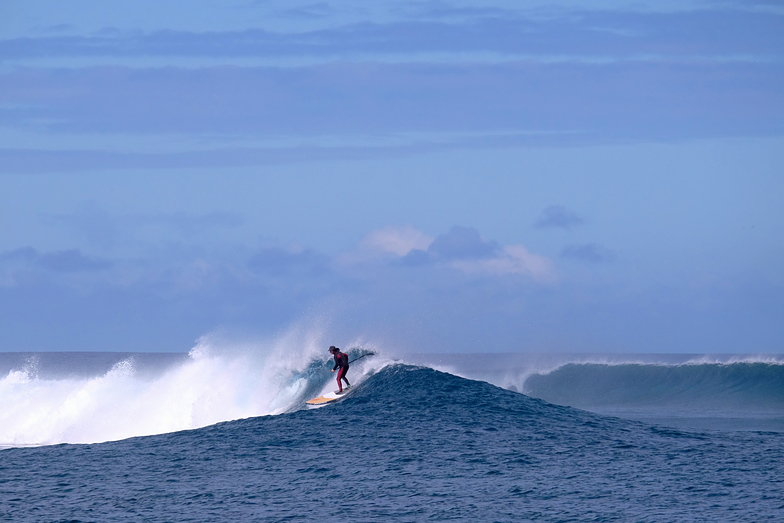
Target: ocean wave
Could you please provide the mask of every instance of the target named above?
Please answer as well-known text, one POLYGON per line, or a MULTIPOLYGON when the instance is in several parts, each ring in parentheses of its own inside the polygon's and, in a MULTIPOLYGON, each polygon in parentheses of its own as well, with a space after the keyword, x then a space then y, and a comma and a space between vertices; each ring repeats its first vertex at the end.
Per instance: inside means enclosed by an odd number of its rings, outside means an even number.
MULTIPOLYGON (((334 375, 329 372, 332 362, 321 339, 313 334, 290 334, 265 344, 228 342, 214 337, 204 337, 189 354, 167 359, 156 368, 142 354, 88 358, 94 364, 84 365, 84 356, 60 354, 57 372, 52 372, 49 355, 19 356, 0 378, 0 447, 100 442, 194 429, 232 420, 287 413, 307 408, 304 401, 334 389, 334 375)), ((624 416, 620 411, 609 412, 606 407, 687 407, 692 411, 749 412, 753 411, 784 412, 784 362, 776 356, 603 355, 506 355, 451 355, 447 358, 425 357, 431 361, 410 367, 380 355, 354 363, 349 376, 355 388, 350 396, 359 406, 370 393, 376 408, 400 408, 400 398, 418 398, 405 409, 433 409, 461 401, 459 389, 465 382, 444 379, 451 374, 543 399, 551 403, 624 416), (412 383, 413 368, 429 369, 428 378, 412 383), (455 389, 449 398, 435 391, 443 384, 455 389), (376 374, 372 387, 362 387, 363 380, 376 374)), ((348 350, 351 360, 379 349, 375 347, 357 342, 348 350)), ((490 410, 496 408, 491 402, 507 401, 493 391, 479 400, 490 410)), ((642 419, 639 411, 628 417, 642 419)))
POLYGON ((600 363, 594 362, 568 363, 550 371, 529 375, 523 385, 523 392, 555 403, 583 407, 650 405, 662 406, 680 404, 718 408, 784 408, 784 365, 779 359, 751 357, 719 360, 716 356, 690 359, 682 363, 600 363))
MULTIPOLYGON (((61 369, 53 375, 41 370, 41 357, 31 355, 9 370, 0 380, 0 447, 101 442, 198 428, 224 421, 282 413, 302 408, 306 399, 334 386, 334 375, 329 373, 332 363, 321 342, 313 336, 302 337, 288 335, 267 344, 227 342, 213 337, 205 337, 185 356, 154 372, 140 370, 140 355, 126 356, 102 371, 85 374, 77 368, 68 371, 61 369)), ((361 382, 363 373, 372 371, 373 363, 367 359, 352 366, 350 377, 353 383, 361 382)), ((369 349, 358 346, 347 351, 352 359, 367 353, 369 349)), ((68 367, 61 362, 69 355, 60 355, 60 367, 68 367)))
POLYGON ((485 521, 727 521, 774 521, 780 514, 784 441, 781 434, 685 431, 599 415, 578 409, 552 404, 479 381, 465 379, 422 366, 387 364, 366 376, 343 401, 325 408, 229 421, 191 430, 97 444, 4 450, 2 466, 7 479, 0 494, 0 508, 13 521, 54 521, 89 513, 92 520, 170 520, 173 513, 181 520, 282 521, 474 520, 485 521))

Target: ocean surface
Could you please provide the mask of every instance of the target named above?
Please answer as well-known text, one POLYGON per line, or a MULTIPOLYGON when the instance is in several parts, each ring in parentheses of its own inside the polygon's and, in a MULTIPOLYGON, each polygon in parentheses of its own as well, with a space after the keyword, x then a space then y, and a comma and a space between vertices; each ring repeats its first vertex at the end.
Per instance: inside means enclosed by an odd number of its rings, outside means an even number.
POLYGON ((315 342, 293 350, 285 344, 262 351, 252 346, 216 347, 204 342, 188 354, 53 353, 0 353, 0 520, 42 522, 162 521, 697 521, 784 521, 784 360, 781 356, 677 355, 388 354, 373 347, 350 348, 352 389, 337 403, 309 409, 304 400, 335 388, 329 355, 315 342))

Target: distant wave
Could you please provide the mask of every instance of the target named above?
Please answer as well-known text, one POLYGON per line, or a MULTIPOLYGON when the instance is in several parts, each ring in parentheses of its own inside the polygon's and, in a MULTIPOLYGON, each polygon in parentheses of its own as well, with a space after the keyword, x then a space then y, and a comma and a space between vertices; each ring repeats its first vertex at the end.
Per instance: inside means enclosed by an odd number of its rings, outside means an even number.
POLYGON ((727 362, 719 362, 707 357, 678 364, 624 363, 568 363, 549 372, 532 374, 524 381, 523 392, 558 404, 587 407, 646 405, 698 405, 706 407, 784 409, 784 364, 773 358, 749 358, 746 362, 737 358, 727 362))

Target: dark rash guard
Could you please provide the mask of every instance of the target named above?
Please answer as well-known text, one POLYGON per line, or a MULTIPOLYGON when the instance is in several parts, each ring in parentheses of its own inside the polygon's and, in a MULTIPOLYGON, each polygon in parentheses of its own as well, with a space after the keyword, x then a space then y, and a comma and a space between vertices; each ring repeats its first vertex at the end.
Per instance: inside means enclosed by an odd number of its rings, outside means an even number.
POLYGON ((333 371, 339 368, 345 368, 347 371, 349 366, 348 359, 348 355, 339 351, 338 353, 334 354, 335 364, 333 368, 333 371))

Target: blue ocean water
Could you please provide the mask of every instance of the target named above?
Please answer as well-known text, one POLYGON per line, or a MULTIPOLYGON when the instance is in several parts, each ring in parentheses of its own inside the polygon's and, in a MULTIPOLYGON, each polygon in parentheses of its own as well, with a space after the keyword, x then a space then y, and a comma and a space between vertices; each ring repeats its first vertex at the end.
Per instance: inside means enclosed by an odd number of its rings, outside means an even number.
POLYGON ((775 355, 619 354, 472 354, 408 355, 406 360, 426 365, 469 378, 485 381, 557 404, 577 407, 597 413, 689 429, 757 430, 784 432, 784 357, 775 355))
MULTIPOLYGON (((306 350, 289 359, 278 353, 260 356, 240 350, 229 354, 201 350, 188 355, 4 355, 0 360, 0 440, 7 447, 0 451, 0 519, 11 521, 396 521, 780 521, 784 515, 784 431, 753 429, 759 414, 748 406, 757 404, 763 413, 781 413, 784 366, 775 358, 713 360, 658 356, 648 362, 561 356, 556 358, 485 355, 469 357, 422 356, 418 359, 443 359, 428 366, 373 355, 351 365, 352 390, 340 402, 315 409, 305 408, 304 400, 334 386, 324 354, 306 350), (686 428, 621 418, 554 403, 583 401, 606 409, 619 403, 642 412, 650 405, 679 419, 694 406, 711 404, 718 398, 736 398, 720 415, 750 423, 742 430, 686 428), (504 386, 455 374, 491 375, 490 381, 523 380, 504 386), (465 366, 449 374, 430 367, 465 366), (515 388, 551 398, 551 402, 509 389, 515 388), (214 421, 220 411, 232 421, 214 421), (683 384, 693 380, 693 391, 683 384)), ((349 352, 355 358, 367 352, 358 347, 349 352)))

